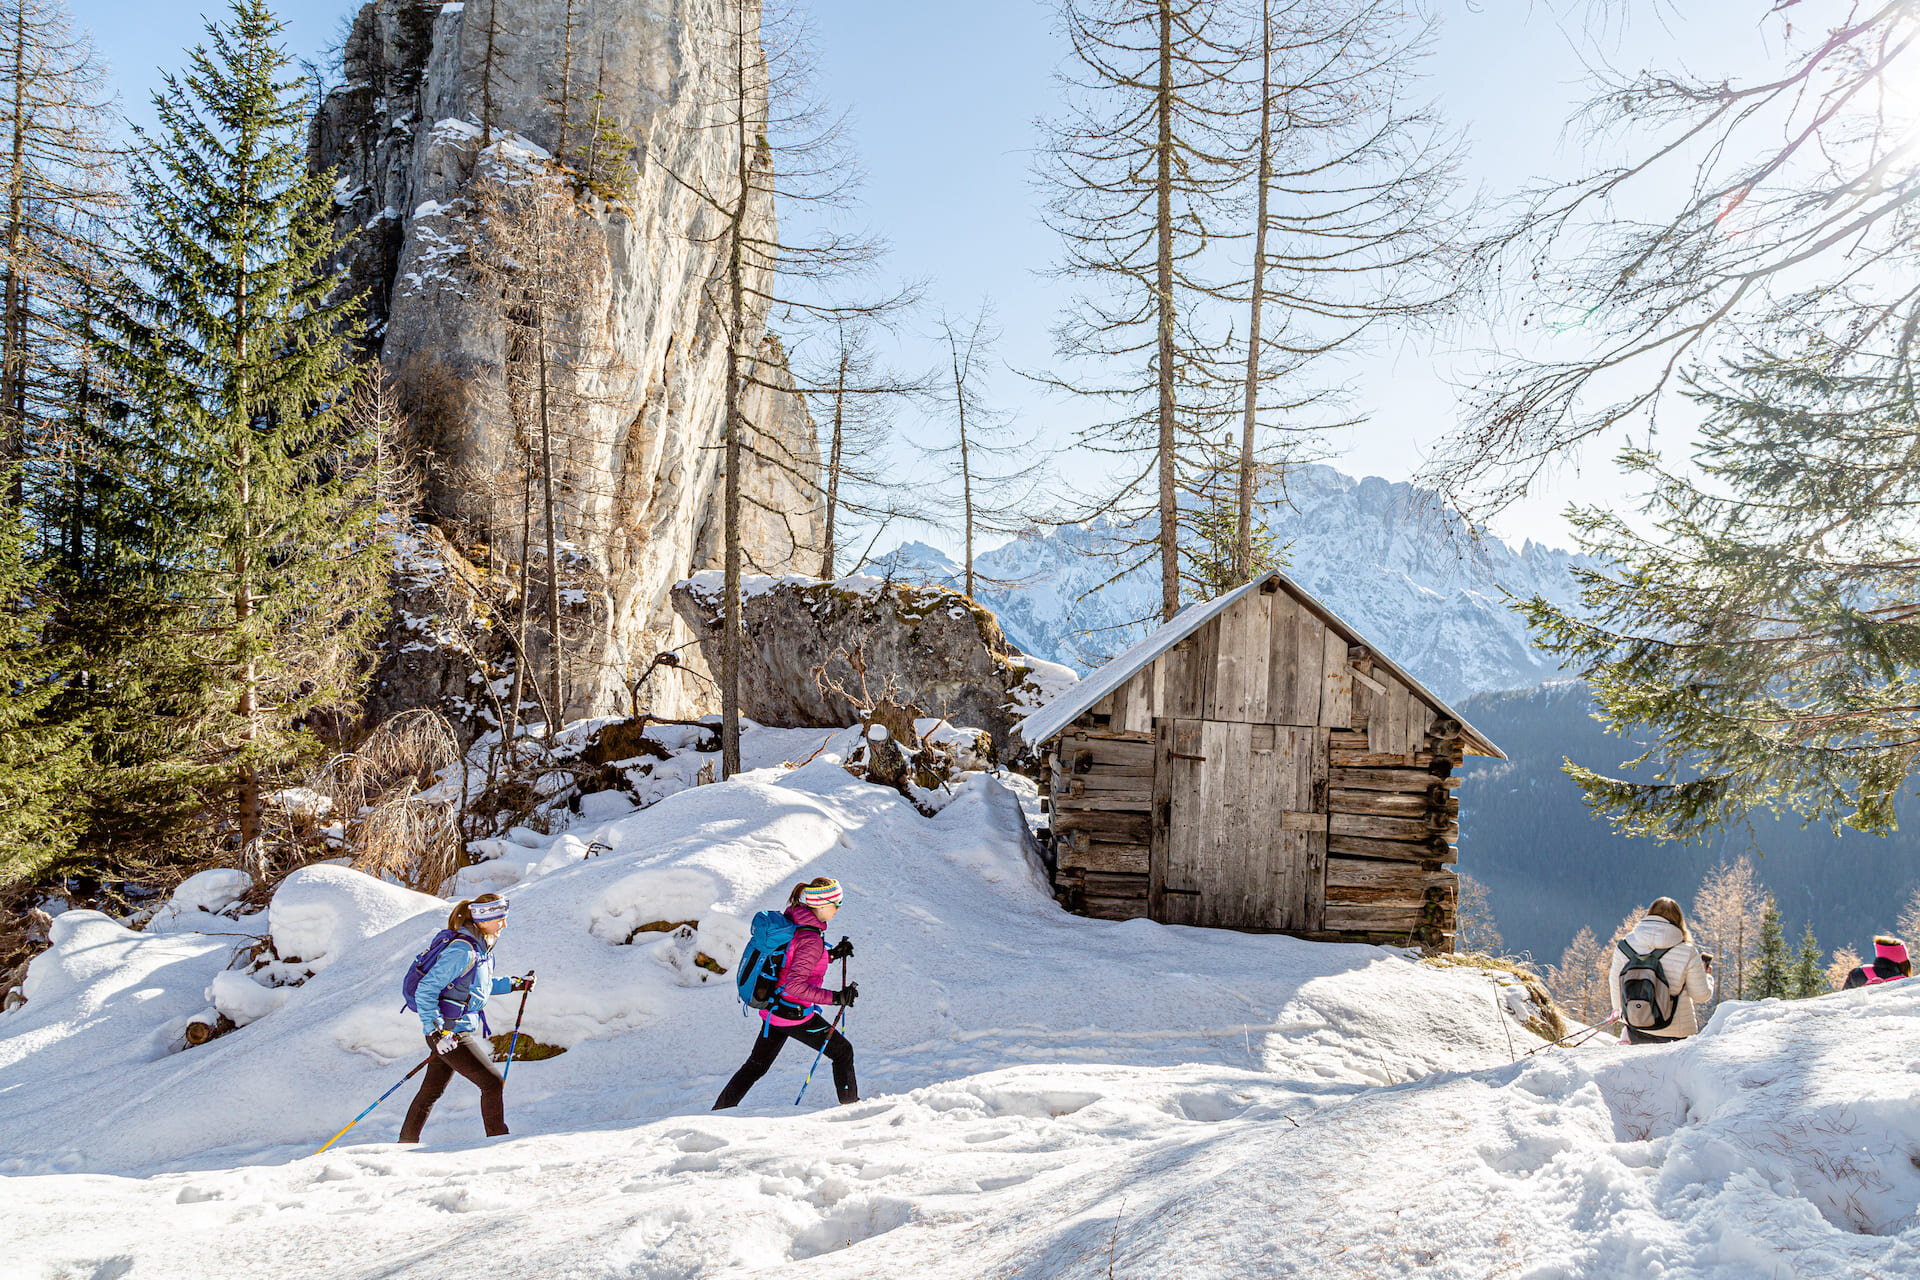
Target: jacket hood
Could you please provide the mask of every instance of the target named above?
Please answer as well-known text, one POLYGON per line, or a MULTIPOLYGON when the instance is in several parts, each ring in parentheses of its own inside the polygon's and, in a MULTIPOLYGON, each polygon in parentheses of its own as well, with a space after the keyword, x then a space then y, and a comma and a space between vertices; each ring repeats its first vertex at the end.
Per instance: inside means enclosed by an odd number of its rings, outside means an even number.
POLYGON ((823 931, 826 926, 811 909, 799 903, 786 909, 785 914, 797 927, 810 928, 823 931))
POLYGON ((1643 953, 1651 949, 1674 946, 1685 940, 1679 928, 1661 917, 1649 916, 1640 921, 1627 937, 1627 941, 1638 951, 1643 953))

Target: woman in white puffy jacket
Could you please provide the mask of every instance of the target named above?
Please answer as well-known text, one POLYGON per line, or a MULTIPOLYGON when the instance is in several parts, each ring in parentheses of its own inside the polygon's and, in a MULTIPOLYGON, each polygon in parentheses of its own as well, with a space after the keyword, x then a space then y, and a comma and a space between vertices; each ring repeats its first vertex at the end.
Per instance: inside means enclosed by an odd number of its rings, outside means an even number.
POLYGON ((1620 1011, 1630 1044, 1665 1044, 1691 1035, 1700 1029, 1697 1006, 1712 1003, 1716 987, 1711 971, 1711 957, 1706 956, 1690 941, 1680 906, 1671 898, 1663 897, 1652 902, 1645 916, 1622 941, 1641 957, 1665 948, 1660 964, 1674 1002, 1672 1018, 1665 1027, 1644 1029, 1625 1024, 1622 974, 1631 963, 1625 951, 1617 944, 1611 957, 1610 986, 1614 1010, 1620 1011))

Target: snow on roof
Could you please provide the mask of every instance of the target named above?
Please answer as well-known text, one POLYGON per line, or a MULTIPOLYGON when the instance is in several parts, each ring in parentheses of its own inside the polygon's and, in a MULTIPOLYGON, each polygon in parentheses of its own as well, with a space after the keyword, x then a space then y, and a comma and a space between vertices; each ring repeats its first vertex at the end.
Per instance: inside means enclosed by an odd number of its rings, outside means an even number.
POLYGON ((1011 733, 1035 748, 1063 731, 1107 695, 1119 689, 1137 673, 1249 593, 1275 581, 1312 608, 1326 624, 1347 637, 1349 643, 1363 645, 1372 651, 1375 660, 1438 712, 1459 722, 1470 744, 1482 753, 1505 760, 1505 754, 1461 715, 1363 637, 1358 631, 1284 574, 1274 571, 1210 601, 1187 605, 1153 633, 1089 675, 1080 684, 1015 725, 1011 733))
POLYGON ((1260 580, 1238 588, 1210 602, 1197 602, 1183 607, 1167 623, 1083 679, 1080 684, 1015 725, 1011 732, 1031 746, 1038 746, 1058 734, 1138 672, 1225 609, 1260 585, 1260 580))

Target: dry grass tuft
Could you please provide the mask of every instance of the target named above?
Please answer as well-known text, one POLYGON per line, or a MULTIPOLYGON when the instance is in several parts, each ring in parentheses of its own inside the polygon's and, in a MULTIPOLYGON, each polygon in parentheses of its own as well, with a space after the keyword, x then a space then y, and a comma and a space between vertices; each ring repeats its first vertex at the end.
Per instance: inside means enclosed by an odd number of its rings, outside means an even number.
POLYGON ((356 870, 392 879, 416 891, 434 893, 465 864, 461 801, 464 789, 444 788, 440 794, 428 796, 442 773, 463 763, 455 730, 440 713, 425 708, 407 711, 383 721, 357 750, 334 757, 322 771, 315 788, 330 798, 344 825, 344 844, 356 870))
POLYGON ((1467 953, 1434 953, 1423 958, 1423 963, 1438 967, 1469 968, 1503 973, 1518 978, 1538 1013, 1524 1024, 1528 1031, 1544 1040, 1555 1041, 1565 1037, 1570 1029, 1563 1010, 1557 1003, 1539 974, 1531 968, 1511 957, 1471 952, 1467 953))

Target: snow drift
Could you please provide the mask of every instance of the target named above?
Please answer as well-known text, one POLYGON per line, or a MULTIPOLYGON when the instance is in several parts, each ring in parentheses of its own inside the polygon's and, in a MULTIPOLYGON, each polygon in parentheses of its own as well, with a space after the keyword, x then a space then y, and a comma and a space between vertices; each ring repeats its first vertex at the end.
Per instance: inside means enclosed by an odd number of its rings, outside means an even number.
MULTIPOLYGON (((806 767, 761 771, 546 837, 523 833, 495 861, 517 868, 502 971, 540 970, 526 1028, 562 1055, 516 1066, 508 1092, 509 1139, 481 1139, 473 1090, 456 1081, 415 1149, 392 1145, 405 1091, 320 1159, 309 1153, 423 1053, 416 1021, 397 1008, 401 967, 440 924, 445 905, 326 866, 289 880, 264 915, 221 922, 236 934, 273 927, 275 949, 310 972, 256 1020, 199 1048, 177 1050, 178 1029, 223 974, 250 982, 251 938, 133 932, 96 913, 68 912, 30 974, 30 1002, 0 1020, 0 1208, 18 1239, 5 1263, 28 1275, 352 1277, 382 1275, 612 1276, 1235 1277, 1254 1275, 1604 1277, 1894 1276, 1920 1269, 1919 987, 1723 1008, 1700 1038, 1671 1049, 1524 1050, 1535 1045, 1493 982, 1473 971, 1430 967, 1384 949, 1075 918, 1058 911, 1023 848, 1016 795, 991 777, 971 778, 933 818, 838 768, 840 735, 806 767), (705 1110, 753 1037, 725 978, 697 960, 731 962, 746 919, 806 875, 840 876, 862 999, 849 1015, 866 1102, 792 1106, 805 1057, 790 1051, 736 1113, 705 1110)), ((754 763, 806 758, 822 734, 755 730, 744 742, 754 763)))

